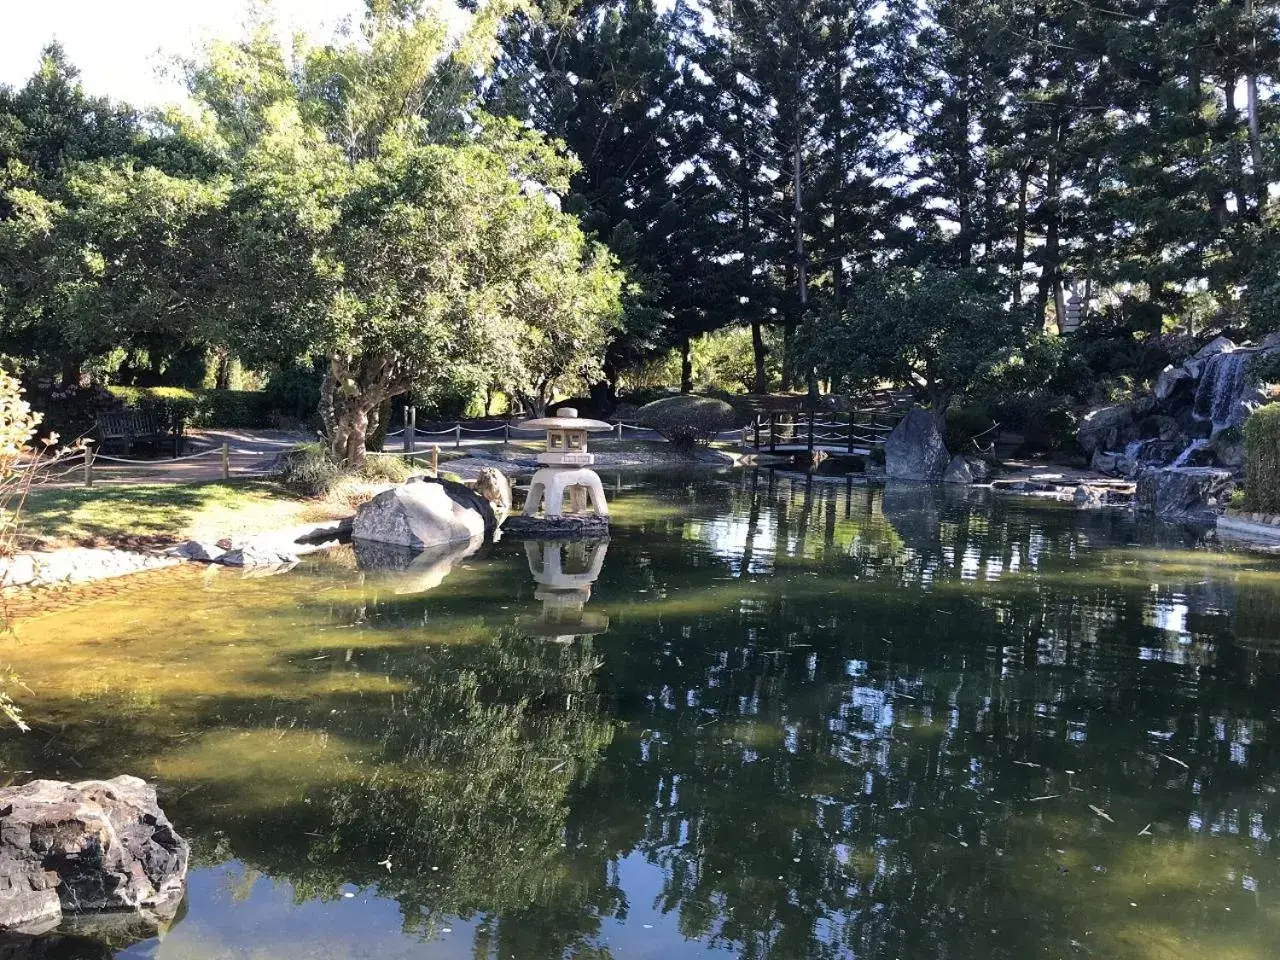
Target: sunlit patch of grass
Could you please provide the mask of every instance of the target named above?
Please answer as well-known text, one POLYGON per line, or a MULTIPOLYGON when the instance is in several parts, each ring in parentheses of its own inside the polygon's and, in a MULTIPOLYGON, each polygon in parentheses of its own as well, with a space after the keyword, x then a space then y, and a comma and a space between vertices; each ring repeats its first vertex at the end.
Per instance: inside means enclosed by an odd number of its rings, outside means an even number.
POLYGON ((68 544, 146 547, 193 538, 207 540, 281 527, 333 515, 323 504, 301 500, 273 483, 262 481, 235 481, 228 483, 137 484, 105 484, 90 488, 76 487, 36 489, 30 495, 23 511, 23 533, 36 545, 51 547, 68 544))

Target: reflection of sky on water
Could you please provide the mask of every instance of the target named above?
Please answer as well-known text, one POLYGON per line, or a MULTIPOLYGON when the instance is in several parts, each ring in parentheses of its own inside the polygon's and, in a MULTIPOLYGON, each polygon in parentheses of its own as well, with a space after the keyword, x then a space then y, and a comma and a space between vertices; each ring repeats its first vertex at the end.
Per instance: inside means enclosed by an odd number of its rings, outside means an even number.
MULTIPOLYGON (((135 765, 157 760, 174 818, 199 841, 205 864, 193 874, 188 915, 164 937, 120 954, 169 960, 362 957, 697 957, 1003 960, 1082 954, 1121 960, 1179 960, 1186 955, 1266 960, 1280 935, 1280 864, 1271 838, 1280 827, 1280 742, 1275 689, 1280 576, 1263 561, 1204 551, 1192 534, 1103 511, 1084 513, 920 488, 878 490, 738 473, 723 480, 658 482, 623 493, 607 554, 502 541, 435 579, 352 573, 336 553, 268 586, 224 580, 183 594, 189 628, 161 645, 142 608, 115 624, 110 607, 49 622, 54 666, 86 643, 106 671, 117 669, 103 623, 127 641, 119 670, 91 690, 75 677, 58 709, 66 730, 39 762, 64 771, 124 742, 135 765), (165 683, 199 673, 211 688, 169 695, 165 683)), ((47 682, 34 660, 19 671, 47 682)))

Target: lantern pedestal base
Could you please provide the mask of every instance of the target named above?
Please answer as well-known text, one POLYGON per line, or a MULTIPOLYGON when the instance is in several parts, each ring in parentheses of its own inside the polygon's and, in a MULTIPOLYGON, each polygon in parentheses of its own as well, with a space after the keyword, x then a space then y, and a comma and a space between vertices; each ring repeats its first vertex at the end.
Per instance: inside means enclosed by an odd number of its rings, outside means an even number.
POLYGON ((569 514, 581 514, 589 503, 597 515, 607 518, 609 511, 601 480, 593 470, 558 467, 544 467, 534 474, 523 511, 524 516, 536 516, 541 508, 546 518, 562 516, 565 494, 569 495, 570 503, 569 514))

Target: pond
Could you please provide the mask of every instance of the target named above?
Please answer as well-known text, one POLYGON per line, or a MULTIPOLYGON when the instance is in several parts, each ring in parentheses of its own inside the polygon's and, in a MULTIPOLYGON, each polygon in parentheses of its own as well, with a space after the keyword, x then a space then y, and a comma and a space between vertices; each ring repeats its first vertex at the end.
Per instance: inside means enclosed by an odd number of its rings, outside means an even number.
POLYGON ((1280 914, 1280 564, 1209 548, 1184 528, 970 492, 898 486, 882 490, 751 472, 633 479, 610 492, 617 511, 608 547, 551 548, 508 540, 434 569, 362 572, 349 546, 315 556, 285 576, 246 579, 224 569, 185 569, 22 624, 9 660, 31 690, 21 697, 36 729, 0 740, 6 780, 138 775, 157 782, 166 811, 194 847, 188 899, 172 927, 138 943, 63 944, 64 956, 187 958, 465 958, 654 957, 1059 958, 1260 960, 1277 955, 1280 914), (556 563, 577 585, 555 584, 556 563))

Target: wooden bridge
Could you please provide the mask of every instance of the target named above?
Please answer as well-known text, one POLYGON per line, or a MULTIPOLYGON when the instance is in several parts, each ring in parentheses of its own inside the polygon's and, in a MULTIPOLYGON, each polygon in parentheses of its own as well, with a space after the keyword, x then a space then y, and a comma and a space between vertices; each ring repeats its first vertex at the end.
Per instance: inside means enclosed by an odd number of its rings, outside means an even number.
POLYGON ((751 425, 743 431, 743 445, 772 453, 795 453, 820 451, 833 455, 867 456, 884 445, 885 441, 912 402, 911 394, 904 391, 880 391, 868 404, 846 412, 831 410, 776 411, 757 412, 751 425))

